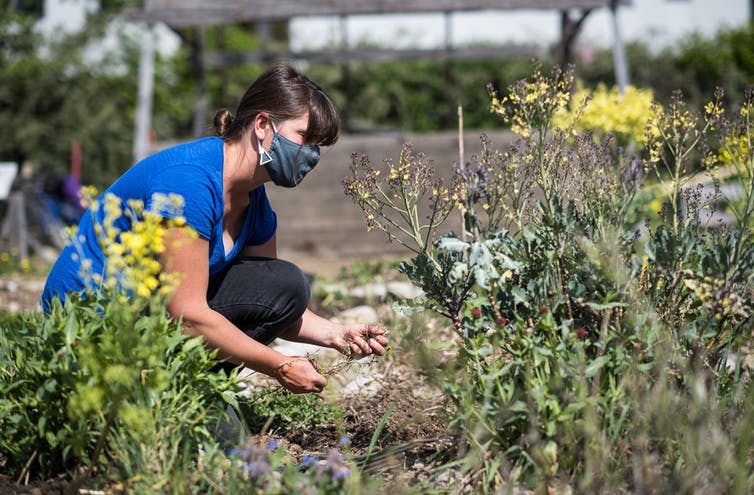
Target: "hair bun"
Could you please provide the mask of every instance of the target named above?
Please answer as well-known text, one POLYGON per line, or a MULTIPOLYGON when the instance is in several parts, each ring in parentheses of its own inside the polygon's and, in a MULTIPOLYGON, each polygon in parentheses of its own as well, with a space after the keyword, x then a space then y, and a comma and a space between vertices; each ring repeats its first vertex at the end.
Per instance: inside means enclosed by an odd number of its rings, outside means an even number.
POLYGON ((231 124, 233 120, 233 115, 226 107, 217 111, 213 119, 213 123, 217 136, 224 138, 228 132, 230 128, 231 124))

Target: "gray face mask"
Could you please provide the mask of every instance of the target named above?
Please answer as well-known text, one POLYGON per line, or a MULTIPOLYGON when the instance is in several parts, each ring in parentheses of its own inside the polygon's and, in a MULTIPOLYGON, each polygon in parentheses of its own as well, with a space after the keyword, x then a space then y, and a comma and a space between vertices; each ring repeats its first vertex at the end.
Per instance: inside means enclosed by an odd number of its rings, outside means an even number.
POLYGON ((297 144, 278 133, 273 122, 274 136, 269 151, 265 150, 257 137, 260 156, 259 164, 265 167, 275 185, 290 188, 297 186, 303 179, 307 173, 311 171, 318 162, 320 155, 319 146, 297 144))

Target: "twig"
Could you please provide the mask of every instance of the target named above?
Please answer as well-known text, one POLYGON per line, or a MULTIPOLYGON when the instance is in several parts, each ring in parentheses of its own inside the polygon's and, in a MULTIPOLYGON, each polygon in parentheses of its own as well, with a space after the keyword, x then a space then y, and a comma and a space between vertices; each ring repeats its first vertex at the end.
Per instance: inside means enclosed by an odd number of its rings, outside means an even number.
POLYGON ((16 485, 20 485, 22 479, 26 476, 28 482, 28 474, 32 463, 38 454, 38 450, 35 450, 27 461, 17 480, 16 481, 16 485))
POLYGON ((118 405, 114 404, 110 410, 105 424, 102 431, 99 436, 92 456, 92 460, 89 466, 85 466, 82 473, 67 487, 65 491, 66 495, 76 495, 83 484, 88 478, 92 470, 92 465, 96 463, 105 445, 107 436, 111 427, 115 422, 117 415, 118 405))

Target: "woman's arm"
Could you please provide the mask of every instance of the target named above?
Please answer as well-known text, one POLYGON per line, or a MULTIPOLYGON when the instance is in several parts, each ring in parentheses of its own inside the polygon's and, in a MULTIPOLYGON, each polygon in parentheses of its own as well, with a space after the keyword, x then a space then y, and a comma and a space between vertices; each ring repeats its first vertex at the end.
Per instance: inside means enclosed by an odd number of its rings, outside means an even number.
POLYGON ((385 330, 374 325, 362 324, 347 325, 335 323, 318 315, 307 309, 304 314, 299 325, 292 327, 280 336, 291 341, 312 344, 335 349, 344 354, 360 357, 373 354, 384 355, 389 342, 385 335, 385 330))
MULTIPOLYGON (((342 353, 359 357, 373 354, 384 355, 388 342, 383 329, 370 325, 339 325, 319 316, 307 309, 304 314, 299 325, 293 327, 282 334, 281 338, 292 341, 317 345, 336 349, 342 353)), ((273 258, 277 257, 276 248, 276 237, 274 234, 271 239, 262 245, 254 246, 246 246, 243 251, 244 256, 259 256, 273 258)))
POLYGON ((295 392, 318 392, 322 390, 326 382, 306 359, 297 359, 284 355, 249 337, 223 316, 208 306, 206 296, 209 279, 208 259, 209 253, 209 244, 207 240, 189 236, 186 230, 181 228, 173 228, 168 230, 165 243, 166 249, 161 258, 163 269, 179 277, 178 286, 167 306, 168 312, 176 319, 182 319, 183 324, 192 336, 202 336, 208 346, 218 349, 219 357, 272 376, 288 389, 295 392))

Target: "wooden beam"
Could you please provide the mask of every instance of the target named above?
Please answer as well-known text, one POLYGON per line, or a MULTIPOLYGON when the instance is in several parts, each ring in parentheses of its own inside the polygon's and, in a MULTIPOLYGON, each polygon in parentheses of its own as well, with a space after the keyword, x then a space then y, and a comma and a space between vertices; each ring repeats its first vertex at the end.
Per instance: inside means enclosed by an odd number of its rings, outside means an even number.
POLYGON ((331 63, 342 63, 352 61, 364 61, 377 62, 414 59, 434 59, 447 60, 477 58, 487 59, 514 56, 533 56, 541 54, 541 48, 533 45, 512 45, 508 46, 483 46, 455 48, 451 50, 440 49, 353 49, 346 51, 331 50, 287 52, 208 53, 204 57, 204 62, 207 68, 215 68, 235 65, 245 63, 302 60, 331 63))
MULTIPOLYGON (((217 0, 210 2, 203 0, 146 0, 143 8, 130 11, 128 17, 132 20, 163 22, 173 27, 226 24, 244 22, 284 20, 298 17, 385 14, 476 11, 485 10, 546 10, 591 9, 605 7, 605 0, 254 0, 217 0)), ((628 5, 632 0, 620 0, 620 5, 628 5)))

